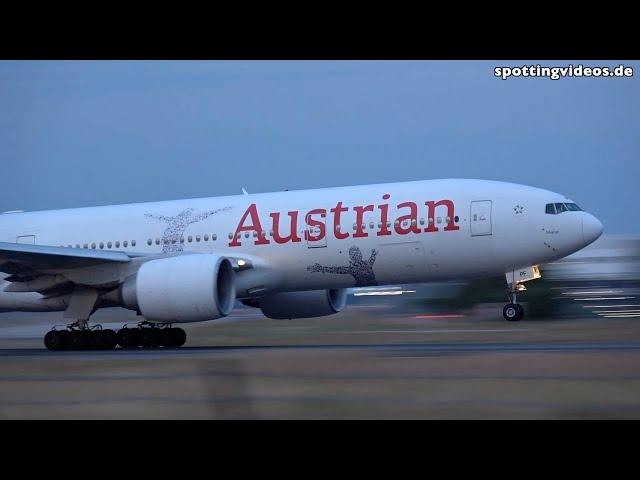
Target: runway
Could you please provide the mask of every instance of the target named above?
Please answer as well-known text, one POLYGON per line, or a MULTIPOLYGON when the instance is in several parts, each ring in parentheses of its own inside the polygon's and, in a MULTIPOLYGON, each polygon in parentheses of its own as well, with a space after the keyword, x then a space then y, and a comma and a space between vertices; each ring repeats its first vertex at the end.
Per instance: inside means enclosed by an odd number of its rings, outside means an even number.
POLYGON ((110 419, 128 418, 209 419, 373 419, 596 418, 640 418, 640 321, 632 319, 554 319, 523 321, 512 325, 496 317, 474 318, 422 318, 384 310, 355 309, 330 317, 308 320, 276 321, 239 311, 237 319, 185 326, 190 338, 181 349, 51 352, 43 349, 38 329, 48 329, 53 322, 33 315, 0 322, 0 418, 87 418, 110 419))
POLYGON ((5 349, 0 351, 0 357, 17 357, 86 358, 100 358, 113 360, 122 359, 145 358, 157 358, 203 356, 207 357, 218 354, 285 350, 314 351, 355 351, 382 354, 417 354, 472 352, 515 352, 538 351, 548 352, 577 351, 640 350, 640 342, 613 342, 609 343, 586 343, 564 344, 560 343, 534 344, 428 344, 413 343, 409 344, 375 344, 363 345, 359 344, 289 345, 233 346, 207 347, 195 347, 144 349, 118 349, 114 351, 75 351, 51 352, 42 348, 5 349))

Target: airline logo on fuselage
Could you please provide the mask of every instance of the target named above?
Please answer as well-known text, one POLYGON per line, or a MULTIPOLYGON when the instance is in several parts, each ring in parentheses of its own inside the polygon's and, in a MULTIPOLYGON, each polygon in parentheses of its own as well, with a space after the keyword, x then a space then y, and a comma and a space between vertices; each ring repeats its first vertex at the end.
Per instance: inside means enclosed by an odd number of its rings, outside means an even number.
MULTIPOLYGON (((350 208, 356 213, 355 229, 352 233, 341 230, 342 215, 351 209, 341 201, 337 202, 336 206, 328 210, 323 208, 312 209, 304 214, 304 239, 308 241, 319 241, 330 235, 339 240, 350 238, 363 238, 374 234, 379 237, 392 236, 392 230, 401 235, 438 232, 439 228, 436 224, 436 208, 446 208, 446 213, 444 231, 452 231, 459 230, 458 219, 455 215, 455 206, 452 200, 444 199, 437 201, 424 201, 427 212, 426 228, 419 221, 419 205, 408 200, 395 206, 395 213, 400 215, 395 218, 390 218, 390 206, 387 202, 379 205, 354 206, 350 208), (377 228, 375 231, 367 231, 366 225, 373 222, 377 228), (331 221, 327 218, 329 214, 333 217, 331 221)), ((233 237, 228 245, 232 247, 242 246, 243 233, 251 231, 254 245, 269 245, 272 241, 278 244, 301 242, 303 239, 299 234, 300 211, 287 211, 289 219, 289 234, 283 235, 280 226, 281 212, 274 212, 269 214, 271 221, 271 232, 268 236, 260 219, 257 205, 253 202, 245 211, 238 224, 233 237)), ((391 195, 385 194, 381 199, 389 200, 391 195)))

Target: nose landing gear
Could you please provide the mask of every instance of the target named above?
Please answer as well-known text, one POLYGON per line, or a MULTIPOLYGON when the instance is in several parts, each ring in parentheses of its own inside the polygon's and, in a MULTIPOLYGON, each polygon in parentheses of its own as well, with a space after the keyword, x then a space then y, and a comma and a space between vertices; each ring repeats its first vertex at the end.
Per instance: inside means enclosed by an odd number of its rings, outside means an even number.
POLYGON ((524 316, 524 311, 523 307, 519 304, 517 304, 516 293, 519 291, 526 291, 526 287, 522 284, 515 283, 517 284, 509 284, 508 291, 507 295, 509 299, 509 303, 503 307, 503 317, 508 321, 517 321, 521 320, 524 316))
POLYGON ((516 294, 527 290, 524 283, 536 279, 541 278, 541 272, 539 266, 534 265, 529 267, 508 271, 505 273, 507 284, 507 294, 509 303, 503 307, 503 317, 508 321, 518 321, 524 318, 524 310, 522 306, 517 303, 516 294))

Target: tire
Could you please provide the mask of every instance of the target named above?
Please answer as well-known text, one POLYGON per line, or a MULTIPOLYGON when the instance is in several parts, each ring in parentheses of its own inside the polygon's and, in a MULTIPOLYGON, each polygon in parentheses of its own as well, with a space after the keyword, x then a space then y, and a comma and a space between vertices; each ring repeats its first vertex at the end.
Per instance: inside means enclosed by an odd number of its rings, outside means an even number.
POLYGON ((70 336, 69 345, 70 349, 75 350, 82 350, 87 348, 88 341, 88 337, 87 332, 75 330, 70 332, 70 336))
POLYGON ((115 349, 117 345, 117 337, 116 332, 110 329, 106 329, 102 331, 105 334, 106 338, 106 343, 105 348, 108 349, 115 349))
POLYGON ((186 333, 183 329, 179 328, 171 328, 171 335, 173 339, 173 345, 171 345, 175 347, 179 347, 183 346, 186 341, 186 333))
POLYGON ((101 350, 106 349, 109 341, 108 337, 103 330, 96 330, 89 332, 89 337, 88 335, 89 340, 88 344, 91 349, 101 350))
POLYGON ((47 349, 53 351, 64 350, 65 346, 65 336, 60 331, 52 330, 47 333, 44 338, 44 343, 47 349))
POLYGON ((140 334, 140 343, 142 347, 151 348, 158 348, 161 344, 161 334, 159 328, 150 327, 152 328, 142 328, 140 334))
POLYGON ((519 321, 523 316, 523 310, 521 306, 516 304, 507 304, 503 309, 503 317, 508 321, 519 321))
POLYGON ((138 347, 138 334, 137 329, 121 328, 117 333, 116 337, 117 343, 120 347, 125 348, 138 347))
POLYGON ((71 341, 71 332, 68 330, 62 330, 58 332, 61 334, 63 341, 63 345, 64 345, 63 349, 67 350, 70 349, 71 341))
POLYGON ((520 320, 524 318, 524 309, 520 304, 516 304, 516 305, 518 312, 518 320, 520 320))
POLYGON ((161 345, 167 348, 175 347, 174 346, 173 329, 171 328, 163 328, 160 333, 161 333, 161 345))
POLYGON ((100 331, 98 330, 93 330, 95 331, 91 331, 87 332, 87 341, 86 348, 92 350, 96 350, 100 348, 101 339, 100 336, 100 331))

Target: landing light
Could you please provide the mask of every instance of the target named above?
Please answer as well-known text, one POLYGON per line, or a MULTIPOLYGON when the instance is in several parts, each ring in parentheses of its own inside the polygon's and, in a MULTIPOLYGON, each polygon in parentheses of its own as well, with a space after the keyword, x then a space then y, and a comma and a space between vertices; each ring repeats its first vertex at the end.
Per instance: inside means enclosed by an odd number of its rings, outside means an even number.
POLYGON ((239 259, 237 262, 238 266, 240 266, 241 267, 246 265, 246 261, 242 259, 239 259))

